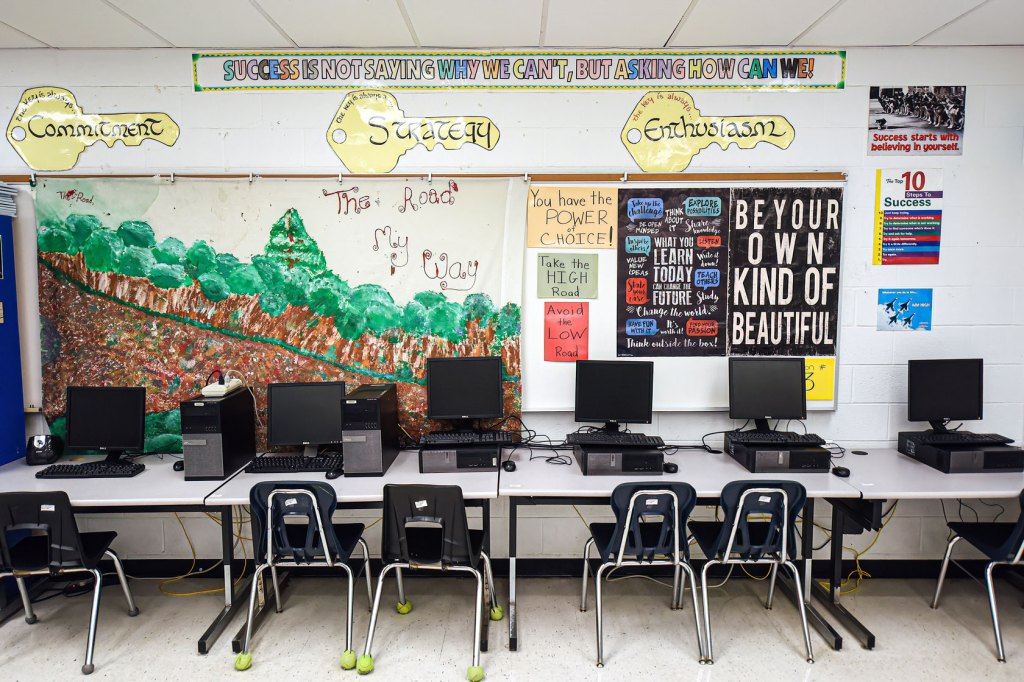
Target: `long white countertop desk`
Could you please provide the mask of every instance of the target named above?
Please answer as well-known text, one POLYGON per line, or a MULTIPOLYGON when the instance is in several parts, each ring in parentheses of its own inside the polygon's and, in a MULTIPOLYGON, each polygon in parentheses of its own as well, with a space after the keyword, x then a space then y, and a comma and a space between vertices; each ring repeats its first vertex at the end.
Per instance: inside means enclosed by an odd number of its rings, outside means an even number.
POLYGON ((849 452, 840 463, 850 469, 851 475, 846 481, 861 493, 864 499, 944 499, 967 498, 1000 498, 1017 497, 1024 488, 1024 472, 944 473, 890 448, 863 449, 868 455, 854 455, 849 452))

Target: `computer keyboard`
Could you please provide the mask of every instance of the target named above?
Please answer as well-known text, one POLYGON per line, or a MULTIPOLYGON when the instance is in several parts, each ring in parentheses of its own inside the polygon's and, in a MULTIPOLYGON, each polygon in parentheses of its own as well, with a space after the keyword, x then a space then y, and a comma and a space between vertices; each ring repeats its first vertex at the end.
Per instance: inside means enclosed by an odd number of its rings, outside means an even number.
POLYGON ((1013 439, 1008 438, 998 434, 962 432, 953 431, 951 432, 935 434, 935 433, 922 435, 920 441, 923 444, 934 445, 981 445, 1004 444, 1013 442, 1013 439))
POLYGON ((509 445, 513 443, 512 433, 498 430, 467 432, 447 431, 427 433, 422 435, 420 439, 420 446, 427 446, 444 445, 449 446, 489 444, 498 445, 509 445))
POLYGON ((343 455, 323 455, 312 457, 300 455, 273 455, 269 454, 253 459, 245 468, 245 473, 266 474, 316 472, 327 472, 343 469, 343 455))
POLYGON ((145 469, 145 465, 140 463, 121 463, 113 464, 100 461, 77 464, 53 464, 37 472, 35 476, 41 479, 106 478, 129 478, 137 475, 145 469))
POLYGON ((760 444, 799 445, 821 445, 827 442, 815 433, 804 433, 773 431, 769 432, 753 431, 734 431, 727 433, 731 442, 743 444, 760 444))
POLYGON ((566 444, 571 445, 601 445, 647 447, 662 447, 666 444, 660 436, 650 436, 639 433, 582 432, 567 433, 566 444))

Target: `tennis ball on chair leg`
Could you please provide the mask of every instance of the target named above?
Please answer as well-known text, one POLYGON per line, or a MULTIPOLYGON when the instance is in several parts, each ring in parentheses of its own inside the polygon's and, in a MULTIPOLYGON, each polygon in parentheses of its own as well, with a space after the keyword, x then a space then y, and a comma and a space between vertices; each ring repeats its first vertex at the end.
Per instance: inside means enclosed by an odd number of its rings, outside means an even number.
POLYGON ((368 655, 363 655, 358 658, 357 665, 357 670, 359 674, 368 674, 374 670, 374 664, 372 656, 368 655))
POLYGON ((410 599, 405 602, 396 602, 396 609, 398 613, 404 615, 410 613, 412 609, 412 604, 410 599))
POLYGON ((351 670, 355 668, 357 663, 357 656, 354 650, 349 649, 344 651, 340 659, 340 667, 345 670, 351 670))
POLYGON ((501 621, 503 618, 503 609, 500 605, 496 605, 490 609, 490 619, 493 621, 501 621))
POLYGON ((484 679, 485 675, 484 670, 482 666, 469 666, 467 673, 467 679, 471 682, 479 682, 484 679))
POLYGON ((248 670, 252 664, 252 657, 250 653, 241 652, 236 657, 234 664, 235 669, 239 671, 248 670))

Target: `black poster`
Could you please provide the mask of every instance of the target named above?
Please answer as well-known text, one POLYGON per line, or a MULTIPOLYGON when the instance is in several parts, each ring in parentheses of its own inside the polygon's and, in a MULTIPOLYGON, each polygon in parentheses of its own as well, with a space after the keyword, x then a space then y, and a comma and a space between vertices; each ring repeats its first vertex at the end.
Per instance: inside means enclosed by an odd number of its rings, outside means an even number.
POLYGON ((680 356, 724 356, 727 350, 726 301, 730 191, 722 188, 671 189, 623 189, 619 191, 617 356, 622 357, 680 356))
POLYGON ((798 188, 737 188, 733 190, 729 236, 728 342, 730 355, 835 356, 838 320, 840 245, 842 210, 842 188, 802 187, 798 188))

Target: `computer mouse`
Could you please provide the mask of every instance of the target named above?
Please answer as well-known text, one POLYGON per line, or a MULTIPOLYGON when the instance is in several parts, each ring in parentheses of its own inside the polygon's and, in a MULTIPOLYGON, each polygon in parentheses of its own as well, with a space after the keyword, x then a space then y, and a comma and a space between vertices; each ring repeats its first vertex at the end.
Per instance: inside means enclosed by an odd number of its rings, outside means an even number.
POLYGON ((184 461, 182 460, 178 460, 173 463, 173 470, 179 472, 184 470, 184 461))
POLYGON ((673 474, 678 472, 678 464, 671 462, 665 462, 663 465, 663 471, 666 473, 673 474))
POLYGON ((516 463, 511 460, 507 460, 502 463, 502 469, 507 472, 512 472, 516 471, 516 463))
POLYGON ((851 472, 847 467, 837 466, 831 469, 831 473, 836 476, 844 478, 849 477, 851 472))
POLYGON ((868 455, 868 452, 863 450, 851 450, 851 453, 855 455, 859 455, 863 456, 864 455, 868 455))
POLYGON ((343 475, 343 470, 335 469, 330 471, 326 472, 326 479, 331 480, 335 479, 343 475))

